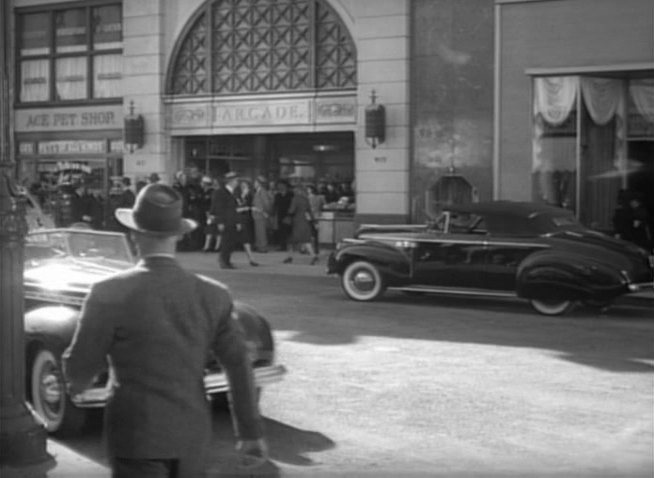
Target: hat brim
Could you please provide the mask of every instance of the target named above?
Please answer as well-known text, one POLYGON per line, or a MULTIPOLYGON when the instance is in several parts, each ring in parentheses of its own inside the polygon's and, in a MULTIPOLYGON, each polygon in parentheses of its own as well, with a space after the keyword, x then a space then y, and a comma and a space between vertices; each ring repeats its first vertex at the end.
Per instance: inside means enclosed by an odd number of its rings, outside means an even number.
POLYGON ((130 229, 144 234, 161 237, 175 236, 187 234, 197 228, 198 224, 195 220, 184 218, 181 219, 177 230, 165 231, 154 231, 141 228, 135 222, 132 209, 128 208, 117 208, 114 214, 119 223, 130 229))

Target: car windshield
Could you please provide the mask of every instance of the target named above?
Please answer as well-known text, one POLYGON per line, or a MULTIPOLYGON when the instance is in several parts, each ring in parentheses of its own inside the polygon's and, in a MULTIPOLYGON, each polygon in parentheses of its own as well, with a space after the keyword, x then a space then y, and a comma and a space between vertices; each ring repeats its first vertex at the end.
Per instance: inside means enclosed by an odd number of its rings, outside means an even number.
POLYGON ((56 259, 65 259, 100 262, 133 263, 133 257, 124 234, 84 230, 63 229, 55 230, 38 231, 28 234, 25 250, 25 262, 31 264, 56 259))

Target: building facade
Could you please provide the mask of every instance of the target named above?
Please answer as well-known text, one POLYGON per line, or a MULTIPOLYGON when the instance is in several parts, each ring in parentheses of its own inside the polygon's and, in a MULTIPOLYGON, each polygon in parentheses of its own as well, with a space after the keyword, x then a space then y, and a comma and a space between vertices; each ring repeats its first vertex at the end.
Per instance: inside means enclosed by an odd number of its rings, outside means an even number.
POLYGON ((113 177, 129 176, 134 183, 156 173, 164 182, 172 182, 176 172, 184 170, 194 178, 234 171, 251 178, 260 175, 302 183, 333 184, 352 199, 334 206, 330 217, 341 221, 330 225, 331 240, 350 233, 355 223, 423 221, 435 217, 444 203, 492 199, 534 199, 573 208, 586 223, 607 230, 616 187, 646 190, 647 167, 651 168, 652 118, 648 101, 654 61, 652 3, 648 0, 374 0, 77 0, 13 0, 16 36, 16 96, 14 134, 19 175, 27 183, 42 183, 47 188, 83 174, 93 195, 110 194, 113 177), (373 142, 366 138, 365 112, 373 97, 385 110, 385 137, 373 142), (124 120, 132 110, 144 123, 142 145, 125 144, 124 120), (548 94, 552 89, 567 92, 568 112, 558 110, 560 98, 548 94), (593 104, 603 104, 606 118, 600 116, 593 104))

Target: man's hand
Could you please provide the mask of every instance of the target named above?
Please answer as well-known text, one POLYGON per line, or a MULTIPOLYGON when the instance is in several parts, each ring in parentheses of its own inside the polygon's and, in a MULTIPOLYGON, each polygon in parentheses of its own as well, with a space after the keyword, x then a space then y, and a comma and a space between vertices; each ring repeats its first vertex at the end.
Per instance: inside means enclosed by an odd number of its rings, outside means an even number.
POLYGON ((269 460, 267 443, 263 438, 255 440, 239 440, 236 445, 236 450, 239 456, 239 466, 243 468, 254 468, 263 465, 269 460))
POLYGON ((225 224, 219 224, 218 223, 217 228, 219 232, 223 232, 225 228, 224 225, 225 224))

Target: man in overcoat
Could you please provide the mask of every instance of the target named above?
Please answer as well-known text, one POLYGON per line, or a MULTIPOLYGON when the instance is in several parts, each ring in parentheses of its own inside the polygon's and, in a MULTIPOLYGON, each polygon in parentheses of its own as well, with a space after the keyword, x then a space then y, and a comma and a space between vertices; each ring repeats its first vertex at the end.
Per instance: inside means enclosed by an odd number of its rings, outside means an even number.
POLYGON ((212 423, 210 405, 206 397, 203 380, 206 360, 212 350, 221 362, 230 382, 238 450, 245 455, 266 458, 266 445, 262 438, 262 427, 244 333, 232 316, 233 301, 228 289, 219 282, 184 271, 175 258, 175 247, 178 237, 193 230, 196 225, 194 221, 182 218, 182 198, 172 187, 159 183, 146 186, 139 194, 132 209, 118 208, 115 213, 117 220, 129 229, 142 259, 136 266, 95 284, 86 298, 72 343, 63 356, 64 371, 71 395, 80 393, 91 385, 94 376, 103 370, 109 358, 115 372, 114 392, 105 409, 105 429, 110 460, 114 478, 195 478, 204 476, 212 423))
POLYGON ((217 227, 218 232, 221 236, 221 247, 218 261, 221 268, 226 269, 233 269, 235 268, 231 262, 231 254, 238 244, 241 225, 239 221, 239 216, 237 210, 238 205, 235 193, 239 178, 237 173, 233 172, 229 172, 224 177, 224 186, 215 190, 212 196, 210 210, 210 215, 217 227))

